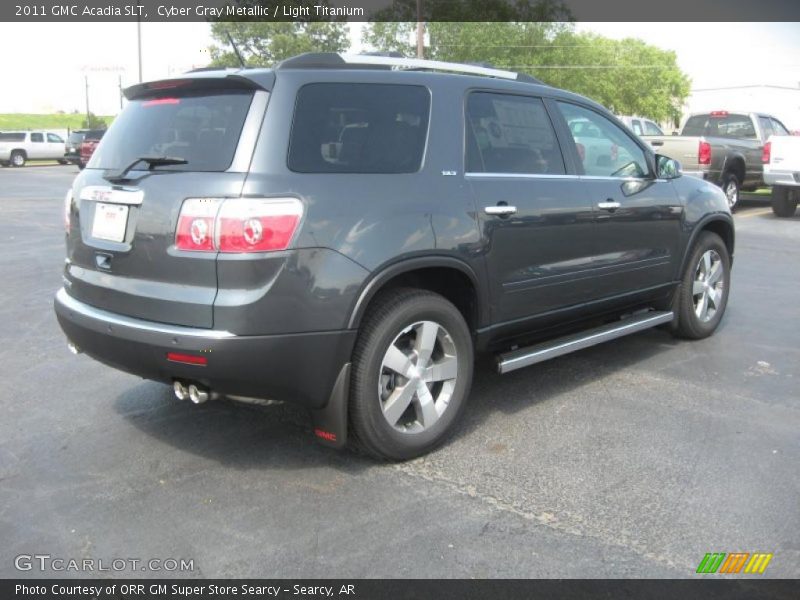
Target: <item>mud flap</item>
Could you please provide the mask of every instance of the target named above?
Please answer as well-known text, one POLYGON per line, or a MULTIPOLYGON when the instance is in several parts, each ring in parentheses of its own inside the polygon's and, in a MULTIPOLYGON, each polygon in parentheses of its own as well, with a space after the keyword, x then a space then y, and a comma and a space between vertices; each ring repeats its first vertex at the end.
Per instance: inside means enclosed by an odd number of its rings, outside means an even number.
POLYGON ((313 431, 318 441, 324 445, 336 448, 341 448, 345 446, 347 439, 347 416, 351 363, 346 363, 342 368, 337 378, 327 405, 319 409, 312 409, 313 431))

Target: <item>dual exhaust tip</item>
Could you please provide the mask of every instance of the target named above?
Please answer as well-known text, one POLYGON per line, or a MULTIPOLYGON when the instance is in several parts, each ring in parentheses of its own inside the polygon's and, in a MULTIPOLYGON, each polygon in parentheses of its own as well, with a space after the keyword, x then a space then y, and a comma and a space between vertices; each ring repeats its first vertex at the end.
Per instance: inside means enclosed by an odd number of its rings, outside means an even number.
POLYGON ((204 403, 210 399, 214 399, 217 395, 206 388, 193 384, 186 384, 176 379, 173 384, 173 391, 177 400, 184 400, 188 398, 193 404, 200 404, 204 403))

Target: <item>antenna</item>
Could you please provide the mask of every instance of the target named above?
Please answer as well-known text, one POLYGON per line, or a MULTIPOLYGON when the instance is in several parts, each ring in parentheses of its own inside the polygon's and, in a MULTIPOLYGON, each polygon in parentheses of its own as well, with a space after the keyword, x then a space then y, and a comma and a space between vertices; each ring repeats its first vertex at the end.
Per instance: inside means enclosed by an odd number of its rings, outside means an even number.
POLYGON ((226 35, 242 68, 246 68, 245 63, 237 47, 229 31, 226 31, 226 35))

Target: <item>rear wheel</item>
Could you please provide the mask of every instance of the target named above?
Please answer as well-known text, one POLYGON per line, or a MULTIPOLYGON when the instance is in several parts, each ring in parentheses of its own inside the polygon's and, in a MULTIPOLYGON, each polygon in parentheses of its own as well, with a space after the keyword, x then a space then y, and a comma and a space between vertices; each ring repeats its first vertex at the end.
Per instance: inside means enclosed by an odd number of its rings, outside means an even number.
POLYGON ((351 429, 355 443, 374 457, 385 460, 406 460, 426 453, 446 439, 462 409, 470 389, 473 369, 473 349, 470 331, 458 308, 441 296, 424 290, 400 289, 389 292, 376 300, 364 320, 354 353, 350 405, 351 429))
POLYGON ((786 186, 773 186, 771 194, 771 204, 773 212, 776 216, 784 218, 792 217, 795 213, 798 203, 797 193, 793 190, 786 186))
POLYGON ((733 173, 729 172, 723 175, 722 184, 721 186, 726 196, 731 212, 735 211, 738 203, 740 190, 740 183, 737 176, 733 173))
POLYGON ((85 164, 83 161, 79 161, 76 163, 79 169, 79 170, 83 170, 85 168, 85 164))
POLYGON ((700 339, 709 336, 714 332, 722 318, 727 305, 730 283, 730 257, 725 243, 717 234, 706 231, 700 234, 695 244, 684 271, 677 300, 677 324, 675 331, 677 335, 690 339, 700 339))
POLYGON ((26 163, 26 156, 24 152, 19 150, 16 150, 11 153, 10 160, 12 167, 23 167, 26 163))

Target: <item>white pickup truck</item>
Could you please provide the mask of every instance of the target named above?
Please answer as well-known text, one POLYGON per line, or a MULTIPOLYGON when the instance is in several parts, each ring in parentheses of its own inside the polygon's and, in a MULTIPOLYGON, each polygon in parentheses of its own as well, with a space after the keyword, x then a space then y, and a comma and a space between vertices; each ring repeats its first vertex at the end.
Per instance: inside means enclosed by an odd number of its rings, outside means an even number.
POLYGON ((65 147, 65 140, 55 133, 44 131, 33 131, 29 132, 0 132, 0 164, 4 166, 22 167, 30 160, 56 160, 63 164, 67 164, 64 159, 65 147))
POLYGON ((777 217, 790 217, 794 215, 800 196, 800 136, 778 136, 772 135, 764 145, 762 160, 764 167, 763 175, 765 183, 772 187, 771 202, 773 211, 777 217))

